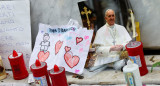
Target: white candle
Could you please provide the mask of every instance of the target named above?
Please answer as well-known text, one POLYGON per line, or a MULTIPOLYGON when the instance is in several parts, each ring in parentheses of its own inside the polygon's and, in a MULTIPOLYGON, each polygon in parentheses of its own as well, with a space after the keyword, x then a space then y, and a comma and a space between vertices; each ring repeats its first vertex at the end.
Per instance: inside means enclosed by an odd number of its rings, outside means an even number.
POLYGON ((129 60, 126 66, 124 66, 123 70, 127 84, 129 85, 127 86, 142 86, 141 77, 140 78, 139 68, 137 64, 133 63, 129 60))

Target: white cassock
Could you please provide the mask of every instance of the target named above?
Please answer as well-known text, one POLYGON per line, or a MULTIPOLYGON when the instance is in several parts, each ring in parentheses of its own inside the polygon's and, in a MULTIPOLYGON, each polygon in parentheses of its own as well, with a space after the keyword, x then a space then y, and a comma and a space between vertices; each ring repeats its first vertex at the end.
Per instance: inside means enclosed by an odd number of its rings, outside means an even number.
POLYGON ((96 58, 94 66, 102 65, 105 64, 110 63, 116 61, 120 60, 119 59, 119 55, 120 51, 110 51, 111 46, 116 45, 123 45, 123 49, 125 49, 125 45, 130 41, 131 41, 131 37, 130 36, 125 28, 126 27, 120 26, 122 25, 114 24, 113 26, 109 26, 107 23, 99 29, 96 34, 95 41, 94 39, 93 45, 100 45, 96 47, 97 58, 96 58))

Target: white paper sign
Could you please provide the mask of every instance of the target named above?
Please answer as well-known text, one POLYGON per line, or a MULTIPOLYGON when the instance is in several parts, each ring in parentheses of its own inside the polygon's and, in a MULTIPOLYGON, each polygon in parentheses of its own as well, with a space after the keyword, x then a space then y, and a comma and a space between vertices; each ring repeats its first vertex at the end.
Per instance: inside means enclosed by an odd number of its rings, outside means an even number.
POLYGON ((67 26, 52 26, 41 24, 39 26, 39 31, 37 36, 35 45, 33 51, 31 55, 31 58, 29 64, 30 65, 34 64, 37 58, 38 59, 42 62, 46 62, 48 67, 48 70, 52 69, 54 66, 54 64, 65 67, 65 70, 71 72, 75 73, 80 74, 84 71, 83 70, 87 57, 91 40, 93 34, 93 30, 88 30, 84 28, 82 29, 77 29, 77 27, 73 26, 65 25, 67 26))
POLYGON ((0 4, 0 38, 1 42, 0 43, 0 54, 2 57, 3 63, 6 69, 11 69, 10 64, 8 60, 8 56, 15 50, 18 52, 22 52, 23 54, 24 59, 27 67, 28 65, 28 64, 31 52, 31 34, 30 17, 30 12, 29 1, 27 0, 28 1, 24 0, 26 1, 1 1, 0 4))

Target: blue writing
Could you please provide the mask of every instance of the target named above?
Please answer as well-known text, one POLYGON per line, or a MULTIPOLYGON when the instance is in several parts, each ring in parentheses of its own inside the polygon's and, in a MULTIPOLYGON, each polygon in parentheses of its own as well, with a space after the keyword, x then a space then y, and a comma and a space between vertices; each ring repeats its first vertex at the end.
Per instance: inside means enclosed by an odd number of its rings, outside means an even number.
POLYGON ((0 47, 11 47, 12 45, 12 43, 3 43, 5 44, 1 43, 0 42, 0 47))
POLYGON ((59 27, 58 29, 58 33, 60 33, 61 29, 59 27))
POLYGON ((49 32, 52 33, 64 33, 71 30, 74 31, 77 29, 75 27, 71 27, 69 28, 49 28, 49 32))
POLYGON ((54 32, 52 33, 58 32, 56 31, 58 30, 49 28, 49 32, 54 32))
POLYGON ((0 12, 0 18, 5 18, 14 17, 15 16, 13 12, 0 12))
POLYGON ((15 16, 14 11, 15 7, 14 9, 14 5, 1 2, 0 7, 0 18, 7 18, 14 17, 15 16))
POLYGON ((6 9, 5 5, 0 5, 0 10, 6 10, 6 9))
POLYGON ((0 20, 0 24, 11 24, 15 23, 13 19, 8 19, 10 20, 0 20))
POLYGON ((20 27, 17 27, 13 28, 0 28, 0 33, 9 32, 10 32, 23 31, 24 31, 24 28, 20 27))
POLYGON ((5 3, 1 2, 0 6, 0 10, 13 10, 14 9, 14 5, 12 5, 5 3))
POLYGON ((13 10, 14 9, 14 5, 6 5, 6 8, 9 10, 13 10))
POLYGON ((0 40, 2 41, 13 40, 13 37, 11 36, 0 36, 0 40))
POLYGON ((61 29, 61 32, 65 32, 69 30, 67 29, 61 29))

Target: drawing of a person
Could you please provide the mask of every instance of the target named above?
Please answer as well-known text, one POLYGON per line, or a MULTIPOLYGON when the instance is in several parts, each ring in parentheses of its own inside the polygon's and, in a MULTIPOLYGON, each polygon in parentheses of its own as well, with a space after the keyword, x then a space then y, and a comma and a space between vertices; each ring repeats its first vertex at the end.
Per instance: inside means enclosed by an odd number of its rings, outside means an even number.
POLYGON ((48 48, 50 45, 50 41, 48 41, 50 37, 48 33, 45 33, 43 36, 43 41, 39 44, 41 45, 40 50, 41 51, 47 52, 48 48))

